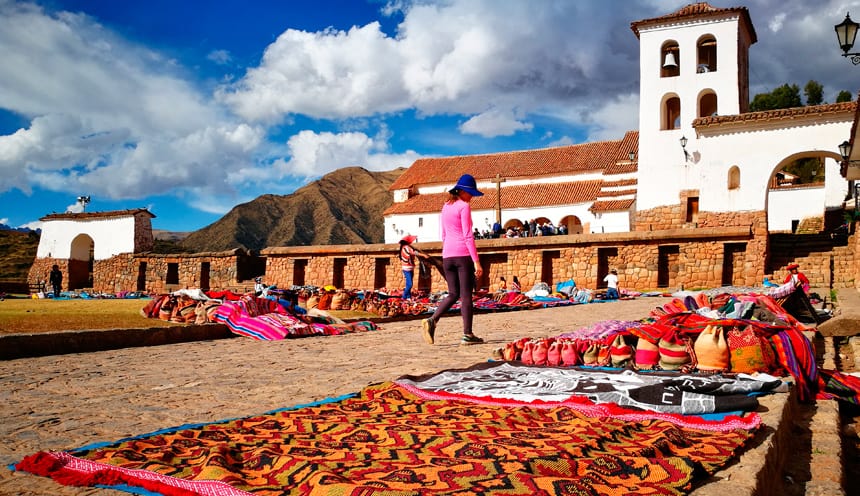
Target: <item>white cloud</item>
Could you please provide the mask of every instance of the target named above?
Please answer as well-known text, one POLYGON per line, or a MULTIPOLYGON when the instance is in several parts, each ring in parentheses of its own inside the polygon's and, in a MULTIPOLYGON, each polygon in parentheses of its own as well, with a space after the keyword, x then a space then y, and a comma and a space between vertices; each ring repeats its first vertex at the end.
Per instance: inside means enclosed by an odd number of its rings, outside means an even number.
POLYGON ((391 170, 398 167, 407 167, 421 156, 412 151, 396 154, 386 153, 387 143, 359 132, 338 133, 303 131, 291 137, 287 143, 290 159, 278 161, 274 166, 284 175, 290 174, 301 177, 318 177, 346 166, 362 166, 370 170, 391 170))
POLYGON ((599 102, 603 105, 595 109, 591 112, 592 125, 589 136, 589 141, 598 141, 620 139, 626 131, 639 129, 639 97, 638 92, 624 95, 618 95, 611 100, 599 102))
POLYGON ((462 132, 468 134, 477 134, 486 137, 505 136, 509 136, 519 131, 528 131, 534 127, 531 123, 523 122, 517 119, 513 111, 502 111, 496 109, 479 114, 471 118, 460 126, 462 132))
POLYGON ((211 61, 219 65, 226 65, 232 61, 232 57, 229 51, 225 50, 214 50, 208 54, 206 58, 211 61))
POLYGON ((43 224, 41 221, 33 221, 17 226, 20 228, 27 228, 33 230, 37 230, 42 228, 43 224))
POLYGON ((545 146, 550 147, 566 146, 576 144, 576 142, 571 138, 567 136, 564 136, 556 140, 550 142, 545 146))
POLYGON ((8 225, 9 221, 9 219, 7 218, 0 218, 0 224, 8 225))
POLYGON ((52 191, 88 191, 109 198, 136 198, 184 187, 225 187, 217 171, 240 162, 249 162, 264 133, 255 127, 230 122, 223 109, 212 103, 192 85, 172 72, 173 62, 152 51, 128 43, 85 16, 63 12, 52 15, 31 4, 1 2, 0 7, 0 52, 8 55, 0 66, 0 107, 32 119, 29 127, 0 138, 0 191, 16 187, 26 192, 36 185, 52 191))
POLYGON ((75 202, 77 203, 67 206, 65 211, 68 213, 80 213, 84 211, 85 207, 86 206, 79 202, 75 202))
MULTIPOLYGON (((295 114, 330 119, 387 114, 412 109, 426 115, 452 114, 477 115, 492 107, 501 116, 515 111, 520 115, 555 113, 558 107, 583 108, 618 91, 629 92, 639 87, 635 77, 631 78, 629 68, 636 65, 638 53, 633 33, 627 43, 616 43, 617 29, 629 30, 628 19, 612 18, 614 12, 598 2, 500 2, 480 0, 464 2, 398 4, 406 13, 395 37, 385 35, 377 22, 345 31, 330 30, 314 33, 288 30, 266 49, 262 62, 234 84, 222 87, 217 96, 245 118, 273 123, 295 114), (593 29, 598 24, 606 29, 593 29)), ((522 117, 492 130, 502 120, 482 115, 461 128, 465 132, 491 136, 532 129, 522 117)))

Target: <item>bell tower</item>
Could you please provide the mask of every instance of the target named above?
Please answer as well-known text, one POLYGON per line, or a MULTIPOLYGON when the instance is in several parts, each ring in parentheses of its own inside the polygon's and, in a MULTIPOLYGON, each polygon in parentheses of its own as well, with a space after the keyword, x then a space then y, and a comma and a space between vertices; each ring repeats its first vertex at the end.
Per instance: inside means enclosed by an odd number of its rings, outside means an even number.
POLYGON ((631 28, 640 41, 640 82, 639 147, 637 211, 645 211, 663 206, 678 205, 685 194, 697 195, 696 191, 707 187, 698 163, 697 136, 692 124, 695 118, 716 115, 733 115, 746 112, 749 104, 749 47, 757 41, 747 8, 716 8, 704 2, 687 5, 674 13, 631 23, 631 28))

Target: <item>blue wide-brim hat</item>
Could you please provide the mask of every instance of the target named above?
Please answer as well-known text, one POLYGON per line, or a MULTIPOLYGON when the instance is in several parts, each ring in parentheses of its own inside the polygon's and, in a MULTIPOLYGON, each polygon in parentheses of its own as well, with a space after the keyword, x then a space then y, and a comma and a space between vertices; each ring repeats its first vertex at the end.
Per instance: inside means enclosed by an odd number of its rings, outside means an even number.
POLYGON ((459 179, 457 183, 449 192, 464 191, 468 193, 473 196, 483 196, 483 193, 477 189, 476 181, 473 176, 469 174, 463 174, 459 179))

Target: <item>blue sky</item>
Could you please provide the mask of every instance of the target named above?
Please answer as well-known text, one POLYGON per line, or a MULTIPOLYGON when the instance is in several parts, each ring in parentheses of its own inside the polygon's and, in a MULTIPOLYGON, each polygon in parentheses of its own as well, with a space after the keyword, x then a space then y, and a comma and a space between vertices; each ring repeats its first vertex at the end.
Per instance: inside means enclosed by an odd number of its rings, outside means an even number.
MULTIPOLYGON (((407 167, 419 157, 495 152, 620 138, 638 122, 638 43, 629 22, 671 13, 689 2, 653 0, 527 0, 364 1, 360 0, 266 1, 68 0, 0 1, 0 224, 37 227, 43 215, 75 209, 77 196, 91 196, 87 212, 145 207, 155 214, 154 229, 192 232, 216 221, 236 205, 266 194, 285 194, 338 168, 358 165, 373 171, 407 167)), ((790 83, 803 87, 810 78, 823 84, 825 101, 833 102, 841 89, 856 95, 860 85, 860 69, 839 55, 833 28, 850 10, 860 22, 860 0, 773 0, 713 1, 714 7, 748 6, 759 40, 751 49, 750 96, 790 83)))

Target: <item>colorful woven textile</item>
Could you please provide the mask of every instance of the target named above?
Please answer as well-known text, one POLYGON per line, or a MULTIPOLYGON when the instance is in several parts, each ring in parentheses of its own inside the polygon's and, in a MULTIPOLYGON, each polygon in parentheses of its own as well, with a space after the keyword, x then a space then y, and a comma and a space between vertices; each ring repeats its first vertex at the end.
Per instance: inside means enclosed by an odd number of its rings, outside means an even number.
POLYGON ((355 332, 374 330, 379 327, 371 321, 364 321, 349 323, 339 323, 330 318, 318 316, 297 315, 288 311, 276 300, 246 296, 239 300, 223 302, 213 313, 215 320, 228 326, 233 333, 260 340, 277 340, 300 337, 326 335, 340 335, 355 332))
POLYGON ((630 370, 524 366, 505 362, 492 362, 463 369, 446 371, 421 377, 406 376, 398 379, 397 383, 415 389, 416 394, 427 399, 469 399, 514 405, 530 405, 538 407, 566 406, 592 417, 612 417, 635 421, 658 418, 681 426, 702 429, 714 429, 755 428, 761 420, 757 414, 735 417, 732 422, 724 421, 711 424, 694 415, 722 412, 755 411, 759 403, 749 394, 772 391, 783 383, 778 380, 766 381, 726 377, 715 375, 703 376, 670 372, 656 373, 640 373, 630 370))
POLYGON ((744 428, 720 432, 681 428, 670 422, 644 418, 637 422, 610 417, 594 419, 566 406, 536 408, 483 401, 423 399, 400 385, 388 382, 368 387, 357 396, 335 402, 201 426, 187 427, 126 440, 113 445, 65 453, 41 452, 18 463, 17 469, 51 477, 66 485, 125 484, 172 495, 304 494, 325 495, 431 495, 491 494, 523 495, 628 494, 684 494, 696 479, 721 468, 754 433, 744 428))

